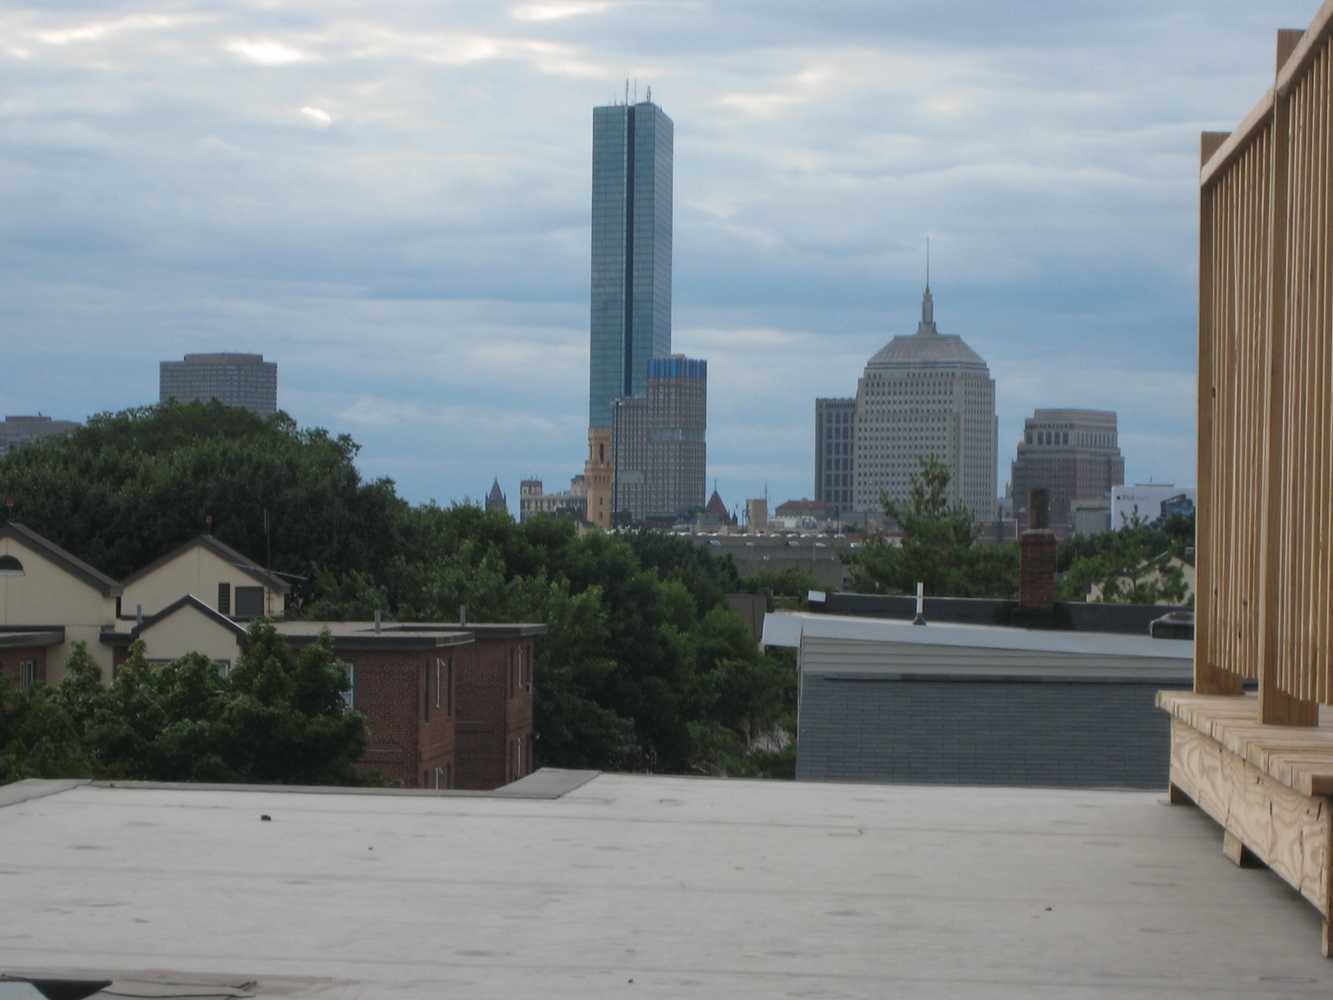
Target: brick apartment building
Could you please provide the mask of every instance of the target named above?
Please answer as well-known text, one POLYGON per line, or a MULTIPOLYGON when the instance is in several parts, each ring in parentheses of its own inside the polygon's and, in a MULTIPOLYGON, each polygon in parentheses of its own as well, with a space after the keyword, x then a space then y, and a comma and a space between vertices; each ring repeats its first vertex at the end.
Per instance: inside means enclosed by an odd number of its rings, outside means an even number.
POLYGON ((492 789, 520 778, 534 770, 535 744, 533 701, 535 638, 545 633, 544 625, 522 624, 485 624, 460 626, 474 636, 474 643, 460 654, 467 658, 466 668, 459 674, 457 732, 459 768, 455 787, 469 789, 492 789))

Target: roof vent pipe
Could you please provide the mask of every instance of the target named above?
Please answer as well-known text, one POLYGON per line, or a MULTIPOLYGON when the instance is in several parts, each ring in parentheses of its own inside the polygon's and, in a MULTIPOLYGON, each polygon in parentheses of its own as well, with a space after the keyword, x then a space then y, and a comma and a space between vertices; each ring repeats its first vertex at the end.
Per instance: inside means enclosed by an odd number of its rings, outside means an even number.
POLYGON ((459 611, 459 625, 466 625, 466 604, 460 604, 459 611))
POLYGON ((912 624, 922 626, 927 624, 924 614, 924 582, 919 580, 917 584, 916 601, 916 611, 912 624))
POLYGON ((374 632, 381 632, 382 612, 378 607, 374 614, 374 632))

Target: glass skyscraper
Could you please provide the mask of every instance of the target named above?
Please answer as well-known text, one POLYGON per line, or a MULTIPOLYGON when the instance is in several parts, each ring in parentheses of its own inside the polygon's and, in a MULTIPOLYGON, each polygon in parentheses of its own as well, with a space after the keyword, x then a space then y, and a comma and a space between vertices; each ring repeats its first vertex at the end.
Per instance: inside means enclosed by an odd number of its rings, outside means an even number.
POLYGON ((589 430, 611 427, 613 399, 646 395, 649 359, 671 353, 671 322, 673 134, 673 121, 655 104, 648 102, 594 108, 591 265, 591 328, 589 430))

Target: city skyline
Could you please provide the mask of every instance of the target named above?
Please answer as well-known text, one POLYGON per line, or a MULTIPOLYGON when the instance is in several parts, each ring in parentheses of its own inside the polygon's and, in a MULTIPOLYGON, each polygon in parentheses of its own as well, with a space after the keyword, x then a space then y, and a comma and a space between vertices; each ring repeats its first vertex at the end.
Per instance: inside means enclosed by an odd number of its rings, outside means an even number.
POLYGON ((512 501, 521 476, 565 482, 583 456, 587 344, 587 108, 619 98, 625 75, 649 82, 679 120, 673 350, 709 358, 714 397, 709 474, 727 495, 810 496, 812 400, 845 392, 846 375, 895 332, 920 291, 919 260, 927 233, 936 245, 935 287, 996 378, 1001 467, 1033 408, 1081 405, 1119 410, 1128 479, 1193 482, 1194 213, 1198 131, 1230 127, 1264 82, 1271 22, 1306 24, 1314 5, 1130 4, 1111 12, 970 9, 971 19, 910 4, 876 13, 841 7, 819 17, 703 4, 687 18, 645 7, 628 20, 617 5, 524 4, 483 13, 379 13, 372 47, 349 9, 336 4, 272 14, 176 5, 8 13, 0 53, 16 103, 6 119, 5 264, 0 311, 15 368, 40 374, 0 387, 0 410, 78 418, 155 399, 156 361, 225 344, 281 363, 284 408, 300 422, 354 435, 366 476, 392 476, 411 500, 462 498, 497 470, 512 501), (1020 115, 1029 125, 1018 144, 1009 125, 1020 115), (146 60, 157 68, 152 82, 133 73, 146 60))

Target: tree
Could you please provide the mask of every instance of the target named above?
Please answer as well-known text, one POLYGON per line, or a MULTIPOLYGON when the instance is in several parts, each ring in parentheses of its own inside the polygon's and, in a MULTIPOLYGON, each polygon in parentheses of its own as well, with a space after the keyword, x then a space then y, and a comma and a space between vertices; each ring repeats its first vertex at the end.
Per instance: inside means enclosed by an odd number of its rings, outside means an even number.
POLYGON ((924 583, 926 592, 941 596, 1011 598, 1017 594, 1018 546, 976 543, 973 520, 967 508, 949 503, 950 469, 932 455, 922 460, 919 471, 912 477, 907 504, 899 505, 886 496, 882 500, 886 514, 899 524, 903 534, 900 545, 881 538, 870 538, 863 548, 844 557, 850 568, 853 589, 874 593, 914 593, 918 582, 924 583))
POLYGON ((109 688, 102 685, 99 671, 80 642, 67 662, 65 679, 58 685, 41 685, 25 691, 0 690, 0 783, 27 777, 83 777, 169 781, 218 781, 296 784, 359 784, 375 778, 353 768, 365 746, 364 718, 345 707, 346 665, 337 661, 327 634, 295 654, 270 625, 259 623, 250 629, 244 650, 227 677, 206 657, 195 653, 163 666, 147 663, 142 642, 134 643, 109 688))
POLYGON ((1163 522, 1148 524, 1136 517, 1126 523, 1120 530, 1072 539, 1063 544, 1057 554, 1057 566, 1062 570, 1058 593, 1063 600, 1086 601, 1095 586, 1100 600, 1111 603, 1160 604, 1193 604, 1180 562, 1193 562, 1194 516, 1175 516, 1163 522))

